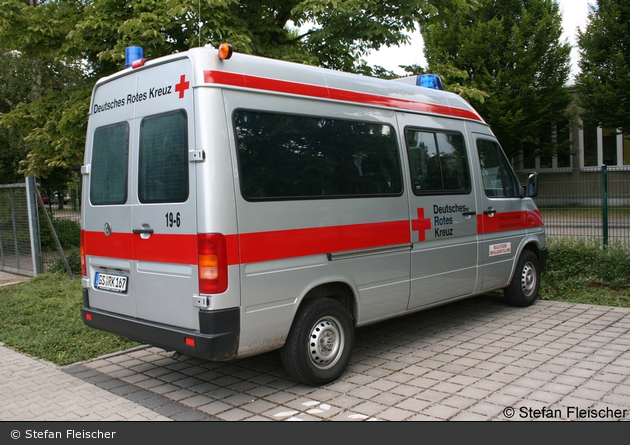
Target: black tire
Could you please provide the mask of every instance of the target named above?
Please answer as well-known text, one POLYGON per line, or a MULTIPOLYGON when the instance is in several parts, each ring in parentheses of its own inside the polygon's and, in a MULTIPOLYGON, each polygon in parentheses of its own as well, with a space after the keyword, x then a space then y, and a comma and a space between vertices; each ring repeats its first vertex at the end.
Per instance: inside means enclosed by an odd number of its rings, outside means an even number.
POLYGON ((351 357, 354 338, 354 327, 351 316, 342 304, 335 300, 328 298, 319 298, 305 301, 299 309, 288 336, 285 344, 281 350, 281 356, 283 364, 290 377, 296 381, 312 386, 320 386, 336 380, 346 369, 351 357))
POLYGON ((532 252, 528 250, 524 250, 519 259, 515 273, 511 283, 508 287, 504 289, 504 295, 508 304, 515 306, 524 307, 532 305, 538 296, 540 285, 540 265, 537 256, 532 252))

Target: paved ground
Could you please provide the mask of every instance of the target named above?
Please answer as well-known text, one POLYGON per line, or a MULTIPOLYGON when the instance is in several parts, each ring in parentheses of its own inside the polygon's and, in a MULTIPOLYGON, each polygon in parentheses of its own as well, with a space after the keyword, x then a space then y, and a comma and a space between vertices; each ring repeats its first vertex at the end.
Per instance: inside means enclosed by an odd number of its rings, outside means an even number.
POLYGON ((76 420, 95 421, 111 421, 126 420, 141 421, 170 419, 96 385, 69 375, 52 363, 33 359, 18 353, 4 346, 0 346, 0 421, 72 421, 76 420))
POLYGON ((507 307, 499 294, 478 297, 360 329, 356 333, 355 352, 347 372, 337 382, 315 389, 288 380, 276 352, 230 363, 213 363, 145 346, 61 368, 46 362, 37 361, 0 346, 0 420, 224 420, 228 421, 319 420, 347 421, 364 420, 416 421, 423 420, 485 421, 490 420, 530 420, 540 417, 577 420, 630 420, 630 309, 540 301, 528 308, 507 307))
POLYGON ((17 275, 1 271, 0 272, 0 286, 15 284, 22 282, 27 281, 30 277, 19 275, 17 275))

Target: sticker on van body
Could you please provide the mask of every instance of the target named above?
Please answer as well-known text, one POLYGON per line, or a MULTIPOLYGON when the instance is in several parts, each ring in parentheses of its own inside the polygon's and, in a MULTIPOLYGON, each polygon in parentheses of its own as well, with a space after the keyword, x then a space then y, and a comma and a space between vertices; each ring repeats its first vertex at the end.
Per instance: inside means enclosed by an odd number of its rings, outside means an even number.
POLYGON ((489 256, 494 256, 507 254, 511 253, 511 242, 506 242, 508 243, 503 243, 499 244, 491 245, 489 249, 489 256))

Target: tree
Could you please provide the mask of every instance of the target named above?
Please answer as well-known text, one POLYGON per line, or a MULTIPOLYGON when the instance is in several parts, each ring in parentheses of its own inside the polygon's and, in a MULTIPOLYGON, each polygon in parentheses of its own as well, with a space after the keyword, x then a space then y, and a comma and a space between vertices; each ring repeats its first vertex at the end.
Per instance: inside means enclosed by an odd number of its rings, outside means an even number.
POLYGON ((61 51, 67 36, 79 16, 81 3, 66 1, 11 0, 0 2, 0 50, 3 55, 3 62, 0 66, 3 94, 7 108, 0 110, 0 132, 12 135, 12 139, 0 149, 4 169, 9 164, 20 163, 19 173, 31 174, 39 172, 43 176, 54 175, 60 177, 79 161, 84 139, 85 127, 77 117, 84 119, 88 107, 76 102, 77 95, 84 99, 89 97, 89 90, 86 86, 86 77, 79 57, 64 57, 61 51))
POLYGON ((8 124, 13 120, 24 115, 30 104, 38 104, 43 96, 51 92, 65 89, 75 77, 80 77, 81 73, 47 56, 33 57, 27 57, 15 51, 7 52, 0 50, 0 116, 7 125, 0 126, 0 177, 3 182, 15 182, 23 180, 23 175, 18 173, 20 161, 24 160, 35 143, 29 136, 31 127, 34 123, 27 119, 17 121, 14 125, 8 124))
POLYGON ((28 134, 29 151, 21 170, 27 174, 37 172, 43 175, 55 168, 70 168, 82 159, 90 92, 96 80, 123 68, 125 47, 133 45, 144 47, 146 57, 153 58, 208 44, 216 46, 224 40, 232 43, 236 51, 346 71, 385 74, 382 69, 368 67, 361 59, 369 50, 406 43, 408 39, 406 32, 438 13, 449 13, 477 0, 205 0, 138 0, 133 2, 122 0, 0 0, 0 50, 15 51, 26 57, 48 57, 68 67, 80 68, 82 76, 74 79, 62 88, 43 91, 39 99, 23 103, 0 118, 0 123, 6 127, 22 126, 28 134))
MULTIPOLYGON (((12 111, 18 103, 28 98, 28 86, 17 74, 21 72, 28 72, 29 68, 17 55, 0 51, 0 115, 12 111)), ((26 136, 17 128, 0 128, 0 183, 10 183, 23 181, 23 177, 17 173, 19 166, 19 161, 25 157, 27 149, 22 139, 26 136)))
MULTIPOLYGON (((450 15, 441 14, 430 18, 421 29, 425 45, 425 53, 430 71, 443 74, 447 83, 453 84, 456 89, 469 88, 486 93, 484 98, 480 94, 469 95, 468 99, 493 129, 508 157, 517 160, 522 155, 527 157, 552 155, 559 148, 552 137, 553 126, 567 120, 567 109, 572 98, 565 86, 570 72, 570 45, 561 41, 562 28, 558 5, 552 0, 480 0, 477 8, 461 9, 450 15)), ((568 150, 568 139, 563 148, 568 150)))
POLYGON ((581 70, 576 77, 582 120, 588 125, 624 129, 630 128, 630 0, 598 0, 595 6, 591 6, 586 29, 578 31, 578 45, 580 52, 579 66, 581 70))

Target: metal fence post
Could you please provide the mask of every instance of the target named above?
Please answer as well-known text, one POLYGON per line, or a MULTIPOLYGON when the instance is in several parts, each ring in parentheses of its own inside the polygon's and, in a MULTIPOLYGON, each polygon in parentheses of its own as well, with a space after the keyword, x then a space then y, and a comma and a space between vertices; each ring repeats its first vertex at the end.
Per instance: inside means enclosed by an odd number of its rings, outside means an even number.
POLYGON ((17 269, 20 269, 20 256, 17 231, 16 212, 15 207, 14 192, 14 188, 9 188, 10 196, 10 205, 12 221, 12 225, 14 238, 14 244, 17 269))
POLYGON ((37 197, 35 189, 35 179, 32 175, 26 178, 27 201, 29 220, 29 227, 31 248, 33 264, 33 270, 36 275, 44 272, 42 263, 41 238, 37 197))
POLYGON ((607 165, 603 164, 601 169, 602 173, 602 213, 603 235, 603 240, 604 250, 608 245, 608 184, 607 165))
MULTIPOLYGON (((42 212, 47 222, 52 235, 56 244, 65 268, 70 278, 73 279, 73 274, 70 267, 56 232, 51 219, 47 212, 46 208, 38 188, 37 184, 35 182, 35 190, 39 204, 42 210, 42 212)), ((49 201, 50 203, 50 196, 49 201)))

